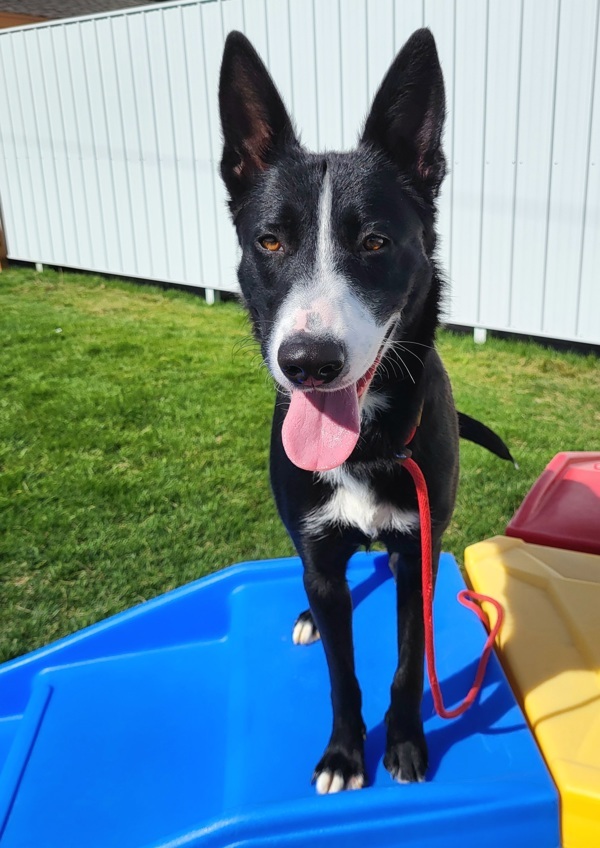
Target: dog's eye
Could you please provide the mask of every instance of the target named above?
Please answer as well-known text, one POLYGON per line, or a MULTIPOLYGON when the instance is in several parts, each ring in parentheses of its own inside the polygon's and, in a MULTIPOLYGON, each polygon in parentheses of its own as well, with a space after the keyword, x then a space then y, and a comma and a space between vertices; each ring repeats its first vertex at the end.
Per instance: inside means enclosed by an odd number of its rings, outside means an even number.
POLYGON ((259 244, 265 249, 271 252, 277 252, 283 250, 283 245, 275 236, 271 234, 263 235, 259 240, 259 244))
POLYGON ((370 234, 363 240, 362 245, 363 249, 367 251, 377 251, 383 248, 387 243, 387 239, 380 236, 374 234, 370 234))

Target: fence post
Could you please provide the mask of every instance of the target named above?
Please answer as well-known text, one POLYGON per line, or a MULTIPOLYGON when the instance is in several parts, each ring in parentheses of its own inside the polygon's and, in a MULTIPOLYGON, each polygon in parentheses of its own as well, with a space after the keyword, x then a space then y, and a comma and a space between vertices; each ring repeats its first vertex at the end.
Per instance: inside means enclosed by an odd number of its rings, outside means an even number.
POLYGON ((213 305, 220 300, 220 291, 210 288, 205 288, 205 300, 208 305, 213 305))

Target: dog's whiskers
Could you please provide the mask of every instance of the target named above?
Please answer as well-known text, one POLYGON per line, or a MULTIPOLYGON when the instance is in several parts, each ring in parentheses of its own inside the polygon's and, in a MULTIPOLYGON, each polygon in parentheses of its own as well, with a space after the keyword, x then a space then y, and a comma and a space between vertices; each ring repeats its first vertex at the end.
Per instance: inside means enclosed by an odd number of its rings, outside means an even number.
POLYGON ((402 351, 408 353, 412 355, 424 366, 424 362, 423 361, 415 352, 410 350, 399 343, 397 343, 397 347, 393 348, 397 351, 402 351))
POLYGON ((403 339, 397 341, 401 343, 401 344, 406 345, 419 346, 424 347, 430 350, 434 350, 434 346, 413 341, 403 339))
POLYGON ((406 370, 407 373, 413 384, 416 385, 416 382, 411 372, 406 363, 400 354, 396 351, 396 354, 401 363, 406 370))

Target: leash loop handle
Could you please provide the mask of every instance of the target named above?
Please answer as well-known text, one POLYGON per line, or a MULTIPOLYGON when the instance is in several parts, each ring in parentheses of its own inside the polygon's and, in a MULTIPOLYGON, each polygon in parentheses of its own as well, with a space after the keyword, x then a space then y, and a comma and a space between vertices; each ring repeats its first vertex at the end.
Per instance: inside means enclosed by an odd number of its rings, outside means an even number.
POLYGON ((489 621, 485 611, 477 604, 483 602, 491 603, 496 611, 496 620, 488 635, 472 686, 461 704, 449 711, 444 705, 435 665, 435 659, 433 617, 433 581, 431 520, 428 493, 425 479, 419 467, 413 459, 409 456, 397 458, 410 474, 415 484, 418 502, 421 531, 422 579, 423 612, 425 637, 425 649, 429 682, 436 711, 441 718, 448 719, 454 718, 464 713, 473 703, 480 691, 493 645, 504 619, 504 610, 498 601, 488 596, 465 589, 458 592, 458 599, 461 604, 474 612, 488 630, 489 621))

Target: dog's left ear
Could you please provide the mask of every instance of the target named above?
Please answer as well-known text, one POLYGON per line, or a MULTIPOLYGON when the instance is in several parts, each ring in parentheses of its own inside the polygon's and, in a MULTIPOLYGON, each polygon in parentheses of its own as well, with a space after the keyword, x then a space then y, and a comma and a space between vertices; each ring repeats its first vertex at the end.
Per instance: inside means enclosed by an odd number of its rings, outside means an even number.
POLYGON ((254 184, 256 179, 275 161, 285 146, 298 144, 291 122, 281 98, 265 66, 247 38, 242 33, 233 31, 227 36, 221 68, 219 91, 219 103, 224 145, 221 163, 221 173, 234 206, 254 184))
POLYGON ((375 97, 364 127, 361 143, 382 149, 408 175, 418 191, 431 201, 436 198, 446 170, 445 160, 441 147, 441 138, 445 115, 445 98, 443 77, 433 36, 429 29, 419 29, 411 36, 393 62, 375 97))

